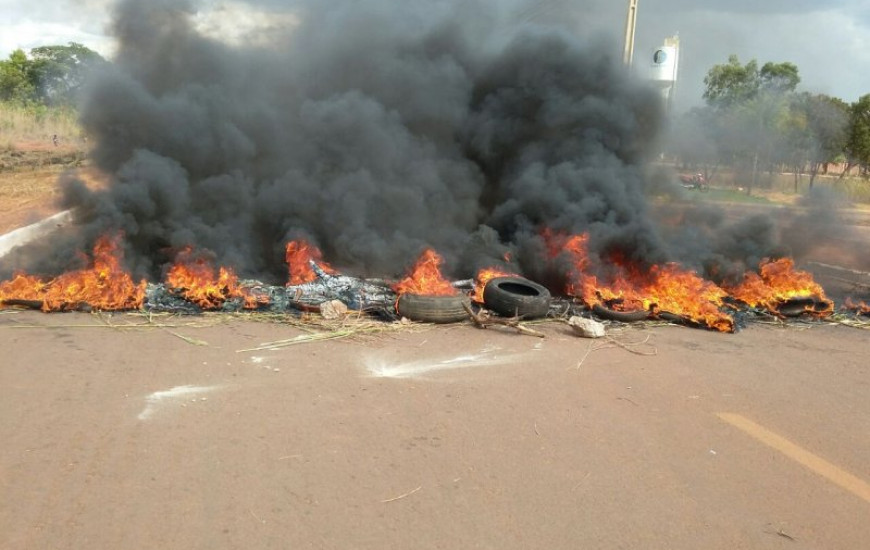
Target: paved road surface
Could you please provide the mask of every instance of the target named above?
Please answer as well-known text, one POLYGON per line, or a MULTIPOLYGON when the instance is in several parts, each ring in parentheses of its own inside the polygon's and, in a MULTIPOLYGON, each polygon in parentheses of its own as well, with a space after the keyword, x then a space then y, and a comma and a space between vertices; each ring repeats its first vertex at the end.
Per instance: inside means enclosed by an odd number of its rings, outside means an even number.
MULTIPOLYGON (((870 542, 870 342, 866 331, 840 326, 778 328, 759 324, 732 336, 670 326, 610 333, 620 345, 578 339, 551 325, 546 340, 464 326, 309 344, 272 351, 239 351, 300 333, 278 324, 234 320, 199 329, 176 319, 174 328, 110 329, 98 318, 82 314, 0 314, 0 496, 0 549, 443 548, 865 549, 870 542)), ((143 322, 138 316, 115 316, 113 324, 143 322)))

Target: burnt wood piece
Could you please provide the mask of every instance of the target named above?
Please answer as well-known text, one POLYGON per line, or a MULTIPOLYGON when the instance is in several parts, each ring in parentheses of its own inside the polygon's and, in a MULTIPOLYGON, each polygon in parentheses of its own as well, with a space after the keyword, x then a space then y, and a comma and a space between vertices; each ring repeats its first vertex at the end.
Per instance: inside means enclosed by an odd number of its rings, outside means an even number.
POLYGON ((490 326, 504 326, 512 328, 520 333, 541 338, 546 338, 545 334, 526 327, 520 324, 520 318, 516 317, 510 318, 492 318, 486 310, 474 311, 469 301, 463 304, 463 305, 468 316, 478 328, 484 329, 490 326))
POLYGON ((308 306, 318 306, 325 301, 338 300, 347 305, 349 309, 361 311, 375 311, 389 307, 394 307, 397 296, 391 289, 380 282, 373 283, 363 279, 342 275, 333 275, 326 272, 312 260, 310 264, 317 277, 314 281, 298 285, 288 286, 285 290, 286 296, 285 300, 295 304, 304 304, 308 306))

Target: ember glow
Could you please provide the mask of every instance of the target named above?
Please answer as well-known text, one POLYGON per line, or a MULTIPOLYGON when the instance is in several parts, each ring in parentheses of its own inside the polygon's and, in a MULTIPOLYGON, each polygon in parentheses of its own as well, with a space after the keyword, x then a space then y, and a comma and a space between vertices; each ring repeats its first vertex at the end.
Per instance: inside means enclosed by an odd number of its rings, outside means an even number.
MULTIPOLYGON (((870 315, 870 306, 864 300, 856 302, 849 298, 848 297, 842 307, 844 310, 852 312, 861 315, 870 315)), ((2 296, 2 289, 0 289, 0 296, 2 296)))
POLYGON ((316 247, 303 240, 295 240, 287 243, 285 257, 289 272, 288 286, 299 285, 313 281, 318 277, 312 268, 310 262, 314 262, 327 273, 334 274, 335 270, 330 265, 323 261, 321 251, 316 247))
POLYGON ((627 311, 636 310, 646 310, 654 314, 669 313, 723 332, 731 332, 734 328, 733 318, 720 310, 726 292, 713 283, 703 279, 693 271, 687 270, 676 264, 670 263, 660 266, 654 265, 646 273, 629 269, 606 284, 599 284, 594 276, 583 277, 578 296, 590 306, 603 305, 611 309, 627 311))
POLYGON ((784 304, 792 300, 811 299, 822 305, 821 309, 811 307, 807 312, 823 316, 830 315, 833 311, 833 302, 828 300, 822 287, 815 281, 810 273, 795 269, 793 260, 789 258, 782 258, 777 260, 764 260, 760 266, 760 273, 747 272, 741 285, 729 289, 730 295, 752 307, 761 307, 775 312, 784 304))
POLYGON ((475 278, 474 292, 472 296, 472 300, 478 303, 484 303, 484 290, 488 282, 495 278, 502 277, 516 277, 520 275, 501 270, 493 267, 480 270, 475 278))
POLYGON ((67 272, 47 282, 35 277, 24 274, 17 274, 12 280, 0 284, 0 301, 13 300, 27 300, 41 302, 43 311, 61 311, 78 309, 85 303, 92 309, 104 311, 138 309, 144 301, 146 281, 134 282, 130 274, 121 267, 123 256, 119 246, 121 235, 110 237, 101 237, 95 244, 90 268, 67 272))
POLYGON ((654 265, 647 269, 618 260, 614 260, 615 274, 607 281, 599 281, 595 275, 589 274, 588 235, 559 236, 551 234, 544 234, 550 255, 567 254, 572 264, 565 293, 580 298, 588 307, 601 306, 618 311, 648 311, 654 314, 669 313, 720 331, 729 332, 734 330, 734 322, 730 316, 720 310, 726 295, 725 291, 713 283, 702 278, 696 273, 673 263, 654 265))
POLYGON ((438 253, 431 249, 426 249, 410 271, 409 275, 396 284, 393 288, 398 295, 407 294, 448 296, 458 294, 457 290, 442 275, 440 269, 443 259, 438 253))
POLYGON ((168 287, 180 296, 206 310, 220 308, 227 299, 240 298, 245 299, 245 308, 254 309, 259 305, 257 299, 246 294, 239 286, 238 278, 232 269, 223 267, 216 270, 210 262, 200 255, 196 255, 191 247, 187 247, 178 254, 176 261, 167 274, 166 280, 168 287))
POLYGON ((7 300, 38 301, 42 301, 45 290, 46 283, 37 277, 17 272, 11 280, 0 282, 0 307, 2 307, 3 302, 7 300))
MULTIPOLYGON (((795 269, 793 260, 787 258, 762 262, 758 272, 747 273, 741 284, 725 289, 674 262, 645 266, 629 261, 617 254, 609 254, 605 260, 589 252, 590 238, 588 234, 570 235, 544 231, 546 261, 557 261, 564 269, 562 294, 573 297, 590 308, 599 306, 618 312, 643 311, 654 317, 678 319, 685 323, 727 332, 735 330, 733 311, 745 306, 764 309, 781 316, 811 315, 821 317, 832 314, 834 306, 810 274, 795 269)), ((121 234, 98 239, 90 256, 82 255, 89 268, 68 272, 49 281, 20 271, 12 279, 0 283, 0 307, 22 306, 52 311, 93 310, 128 310, 142 308, 145 301, 146 281, 135 283, 129 273, 122 268, 121 234)), ((227 304, 237 308, 258 309, 271 303, 272 297, 259 283, 244 287, 231 267, 214 267, 209 254, 187 247, 177 254, 175 262, 166 272, 165 291, 207 310, 226 308, 227 304)), ((432 249, 427 249, 402 281, 393 286, 396 293, 429 296, 458 295, 459 291, 441 274, 442 257, 432 249)), ((319 249, 301 241, 293 241, 286 246, 292 282, 297 284, 317 277, 312 265, 336 273, 323 260, 319 249)), ((487 283, 497 277, 523 276, 518 273, 493 267, 479 271, 475 279, 474 300, 484 304, 483 291, 487 283)), ((870 306, 848 300, 842 308, 858 314, 870 315, 870 306)))

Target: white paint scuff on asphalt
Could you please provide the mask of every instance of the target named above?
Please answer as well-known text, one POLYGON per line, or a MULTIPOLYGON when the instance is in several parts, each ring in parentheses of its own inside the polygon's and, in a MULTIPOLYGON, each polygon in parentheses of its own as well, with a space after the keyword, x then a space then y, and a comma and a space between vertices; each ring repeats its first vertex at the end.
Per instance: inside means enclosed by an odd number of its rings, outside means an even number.
POLYGON ((366 360, 365 366, 372 377, 397 378, 411 378, 446 370, 453 370, 474 367, 484 367, 512 363, 519 359, 518 355, 500 356, 496 353, 501 348, 486 348, 475 354, 467 354, 439 360, 431 358, 394 364, 388 364, 381 358, 371 357, 366 360))
POLYGON ((138 420, 146 420, 151 417, 159 405, 165 401, 178 399, 210 392, 218 389, 218 386, 205 387, 188 385, 174 387, 168 390, 154 392, 145 398, 146 406, 138 416, 138 420))

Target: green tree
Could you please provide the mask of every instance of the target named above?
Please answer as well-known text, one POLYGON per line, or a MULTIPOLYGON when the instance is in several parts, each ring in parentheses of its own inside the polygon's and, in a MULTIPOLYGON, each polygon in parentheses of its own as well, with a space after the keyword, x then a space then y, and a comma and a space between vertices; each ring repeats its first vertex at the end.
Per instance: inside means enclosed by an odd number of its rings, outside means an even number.
POLYGON ((815 180, 822 168, 843 154, 847 143, 849 116, 849 105, 840 99, 821 94, 815 95, 803 92, 794 97, 791 107, 792 121, 796 120, 800 122, 791 124, 798 129, 796 143, 803 164, 808 164, 810 172, 809 188, 812 188, 815 180))
POLYGON ((709 105, 723 109, 728 109, 758 98, 761 93, 783 94, 794 92, 800 80, 797 66, 788 62, 777 63, 767 62, 759 69, 757 61, 753 59, 745 65, 741 65, 738 56, 731 54, 726 64, 716 65, 710 69, 704 79, 705 89, 703 96, 709 105))
POLYGON ((783 147, 785 122, 788 118, 789 96, 794 92, 800 80, 797 66, 791 63, 765 63, 760 69, 756 59, 742 65, 736 55, 730 55, 727 64, 714 65, 708 72, 704 80, 705 88, 703 96, 709 106, 717 111, 720 117, 721 152, 733 163, 737 163, 752 173, 747 185, 747 193, 751 193, 757 182, 760 166, 772 169, 774 161, 783 147))
POLYGON ((710 106, 726 109, 745 102, 755 97, 759 88, 759 72, 757 63, 754 59, 745 65, 741 65, 737 56, 732 54, 726 64, 716 65, 710 69, 704 79, 705 89, 703 97, 710 106))
POLYGON ((25 103, 31 101, 36 97, 37 79, 32 64, 22 49, 17 49, 10 54, 8 59, 0 61, 0 100, 25 103))
POLYGON ((847 157, 847 169, 857 165, 862 167, 862 173, 866 176, 870 167, 870 93, 861 97, 851 105, 845 150, 847 157))
POLYGON ((39 99, 47 104, 72 104, 90 72, 105 61, 99 54, 79 43, 71 42, 65 46, 45 46, 31 49, 32 64, 39 99))
POLYGON ((795 91, 796 87, 800 82, 799 72, 797 66, 788 62, 776 63, 768 62, 758 71, 758 81, 760 90, 777 93, 787 93, 795 91))

